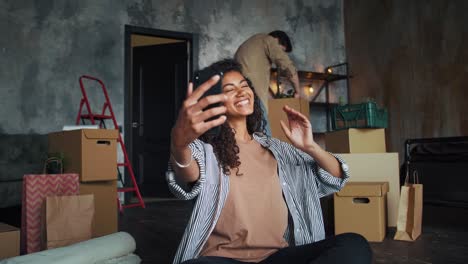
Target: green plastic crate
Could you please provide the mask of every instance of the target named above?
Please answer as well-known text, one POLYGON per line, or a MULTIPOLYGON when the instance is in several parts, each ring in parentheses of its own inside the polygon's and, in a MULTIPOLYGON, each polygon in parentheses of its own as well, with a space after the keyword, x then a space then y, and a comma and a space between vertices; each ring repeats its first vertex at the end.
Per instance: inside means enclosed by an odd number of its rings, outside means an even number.
POLYGON ((338 130, 352 128, 387 128, 388 122, 388 111, 384 108, 378 110, 377 104, 373 101, 357 104, 351 104, 339 106, 334 107, 331 112, 332 122, 332 130, 338 130))

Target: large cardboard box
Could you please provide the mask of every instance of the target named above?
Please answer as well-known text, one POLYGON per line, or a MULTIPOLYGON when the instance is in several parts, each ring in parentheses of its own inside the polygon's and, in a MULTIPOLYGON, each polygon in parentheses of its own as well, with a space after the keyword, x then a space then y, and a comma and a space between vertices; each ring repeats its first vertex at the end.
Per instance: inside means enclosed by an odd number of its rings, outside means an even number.
POLYGON ((80 183, 80 194, 94 194, 95 210, 93 225, 93 237, 98 237, 114 233, 118 231, 118 217, 117 194, 117 180, 112 181, 80 183))
POLYGON ((340 234, 348 232, 353 232, 363 235, 368 241, 379 242, 384 240, 386 232, 386 195, 388 191, 388 182, 350 182, 339 192, 334 194, 335 229, 335 234, 340 234))
POLYGON ((17 256, 19 255, 20 247, 20 231, 18 228, 8 225, 4 223, 0 223, 0 260, 3 259, 17 256))
POLYGON ((284 98, 280 99, 270 99, 268 103, 268 118, 270 125, 272 136, 286 142, 290 143, 283 131, 280 124, 280 120, 284 121, 286 125, 288 124, 287 120, 287 116, 283 110, 283 106, 287 105, 292 108, 302 113, 307 117, 309 117, 309 103, 307 100, 300 98, 284 98))
POLYGON ((330 132, 326 133, 325 138, 325 143, 327 151, 335 153, 386 153, 385 129, 359 129, 351 128, 348 129, 330 132))
POLYGON ((48 153, 63 153, 64 157, 64 172, 78 173, 82 182, 98 181, 113 180, 117 179, 117 147, 118 130, 98 129, 79 129, 81 130, 63 131, 48 134, 48 153))
POLYGON ((399 164, 398 153, 368 153, 366 154, 363 153, 359 154, 339 154, 347 163, 349 167, 350 178, 349 182, 388 182, 389 186, 389 190, 387 196, 387 205, 388 213, 387 224, 391 227, 396 227, 398 214, 398 207, 400 192, 399 164))

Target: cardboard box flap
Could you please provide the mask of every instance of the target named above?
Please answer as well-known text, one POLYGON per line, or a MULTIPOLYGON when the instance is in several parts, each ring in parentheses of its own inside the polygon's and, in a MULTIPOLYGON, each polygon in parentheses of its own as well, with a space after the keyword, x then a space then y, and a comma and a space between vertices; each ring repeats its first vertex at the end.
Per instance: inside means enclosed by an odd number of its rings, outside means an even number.
POLYGON ((389 187, 388 182, 348 182, 345 186, 340 192, 336 193, 337 196, 344 197, 379 197, 385 195, 389 191, 389 187))
POLYGON ((20 252, 19 253, 20 247, 20 229, 10 225, 4 223, 0 223, 0 262, 3 263, 2 259, 4 259, 18 256, 20 252))
POLYGON ((84 129, 82 130, 85 137, 85 138, 90 139, 117 139, 118 137, 118 130, 114 129, 84 129))
POLYGON ((325 140, 326 150, 333 153, 386 153, 385 129, 364 129, 350 128, 345 130, 330 131, 325 134, 325 140))
POLYGON ((16 231, 20 230, 19 229, 13 226, 3 223, 0 222, 0 233, 7 232, 16 231))

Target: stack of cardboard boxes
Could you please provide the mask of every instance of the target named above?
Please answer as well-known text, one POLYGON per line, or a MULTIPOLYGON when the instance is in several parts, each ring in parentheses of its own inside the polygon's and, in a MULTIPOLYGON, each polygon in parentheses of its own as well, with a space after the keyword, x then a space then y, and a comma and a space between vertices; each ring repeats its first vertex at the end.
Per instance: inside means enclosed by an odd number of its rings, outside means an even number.
POLYGON ((269 100, 268 107, 268 118, 271 130, 272 136, 286 142, 290 143, 289 139, 285 135, 281 127, 280 121, 282 120, 286 124, 288 124, 288 120, 286 114, 282 108, 286 105, 292 108, 308 117, 309 115, 309 101, 301 98, 283 98, 281 99, 273 99, 269 100))
POLYGON ((360 233, 370 241, 382 241, 385 236, 386 227, 396 227, 400 185, 399 180, 399 166, 398 153, 386 153, 385 134, 385 129, 357 129, 351 128, 327 133, 325 137, 326 149, 331 152, 339 154, 349 164, 350 179, 348 184, 334 196, 335 233, 353 232, 360 233))
POLYGON ((65 173, 78 173, 80 177, 80 194, 93 194, 95 203, 95 212, 93 226, 93 237, 97 237, 107 235, 118 231, 117 186, 117 145, 118 131, 107 129, 79 129, 81 130, 63 131, 48 134, 48 150, 49 154, 57 153, 64 158, 63 165, 65 173))

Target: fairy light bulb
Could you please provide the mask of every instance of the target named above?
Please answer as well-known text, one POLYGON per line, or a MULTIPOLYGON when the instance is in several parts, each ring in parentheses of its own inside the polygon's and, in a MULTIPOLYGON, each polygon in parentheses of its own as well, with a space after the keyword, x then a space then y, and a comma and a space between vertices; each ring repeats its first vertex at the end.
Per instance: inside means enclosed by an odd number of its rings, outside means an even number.
POLYGON ((332 69, 331 68, 327 68, 327 71, 330 75, 332 73, 332 69))

